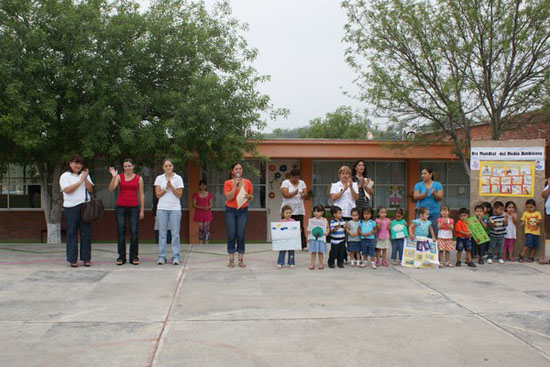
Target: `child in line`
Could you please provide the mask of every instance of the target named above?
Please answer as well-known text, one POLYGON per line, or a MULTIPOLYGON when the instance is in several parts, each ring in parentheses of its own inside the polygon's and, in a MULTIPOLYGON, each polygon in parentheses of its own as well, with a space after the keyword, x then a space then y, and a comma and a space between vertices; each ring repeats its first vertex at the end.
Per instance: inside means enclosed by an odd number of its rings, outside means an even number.
MULTIPOLYGON (((279 252, 278 261, 278 268, 281 269, 284 265, 285 256, 288 251, 288 263, 290 269, 295 267, 295 250, 284 250, 279 252)), ((292 218, 292 208, 288 205, 284 205, 281 209, 281 222, 292 222, 296 221, 292 218)))
MULTIPOLYGON (((318 260, 319 264, 318 269, 320 270, 324 269, 323 262, 323 254, 327 252, 327 244, 325 239, 329 232, 328 220, 324 217, 325 209, 321 204, 314 206, 313 210, 314 218, 309 218, 310 222, 312 219, 319 220, 323 220, 325 224, 321 227, 324 229, 324 233, 320 236, 316 240, 312 239, 309 240, 309 251, 311 254, 311 263, 309 267, 310 271, 315 269, 315 265, 316 253, 318 256, 318 260)), ((308 222, 308 232, 307 234, 309 238, 311 234, 309 230, 312 226, 308 222)))
POLYGON ((462 251, 465 250, 465 256, 466 264, 470 267, 477 267, 472 260, 472 256, 471 252, 472 248, 472 244, 470 240, 471 236, 468 228, 466 224, 466 221, 469 216, 469 210, 466 208, 461 208, 459 211, 459 219, 455 226, 455 231, 457 239, 456 245, 457 255, 457 260, 456 265, 457 267, 461 266, 461 259, 462 251))
POLYGON ((377 227, 377 238, 376 247, 377 257, 376 266, 383 266, 387 267, 389 265, 386 259, 387 248, 388 250, 391 244, 389 226, 390 228, 390 221, 387 217, 387 210, 383 207, 378 207, 378 218, 376 219, 377 227))
MULTIPOLYGON (((489 218, 493 213, 492 205, 488 202, 481 203, 482 213, 481 220, 479 216, 478 218, 484 227, 488 237, 490 234, 489 218)), ((479 247, 483 244, 478 244, 472 237, 472 243, 473 247, 472 250, 472 256, 474 259, 477 255, 481 260, 485 255, 489 246, 489 242, 484 243, 484 249, 479 247), (481 256, 480 254, 481 251, 481 256)), ((482 265, 485 262, 481 262, 482 265)))
POLYGON ((515 203, 512 201, 508 201, 505 205, 507 220, 506 234, 504 238, 503 253, 503 260, 515 261, 513 256, 514 248, 514 243, 517 236, 516 233, 516 227, 518 220, 515 203))
POLYGON ((372 218, 374 214, 372 208, 368 207, 363 209, 362 214, 362 218, 360 222, 360 227, 359 231, 361 242, 361 251, 363 256, 363 260, 360 266, 364 268, 367 264, 370 256, 372 269, 377 269, 376 263, 375 250, 375 234, 377 231, 377 227, 376 223, 372 218))
POLYGON ((492 260, 496 250, 497 259, 499 263, 504 263, 502 256, 504 237, 506 233, 507 222, 507 218, 504 214, 504 204, 500 201, 496 201, 493 206, 493 215, 489 217, 490 237, 490 242, 487 263, 492 264, 493 260, 492 260))
POLYGON ((335 260, 339 268, 344 268, 344 259, 346 255, 345 241, 346 237, 347 222, 342 218, 342 212, 341 208, 337 206, 333 206, 331 209, 331 214, 333 218, 330 222, 331 244, 331 248, 329 254, 328 265, 331 269, 335 267, 335 260))
POLYGON ((525 236, 525 245, 519 257, 519 262, 525 261, 530 262, 534 262, 534 257, 539 247, 540 237, 540 225, 542 221, 542 216, 540 212, 536 210, 536 202, 532 199, 526 200, 526 210, 523 214, 521 220, 521 226, 524 226, 525 236))
POLYGON ((360 253, 361 249, 361 245, 359 231, 359 223, 360 214, 358 208, 353 208, 351 211, 351 219, 348 223, 346 231, 348 236, 347 242, 348 246, 348 250, 351 259, 350 264, 353 267, 361 265, 360 259, 361 257, 360 253))
POLYGON ((390 224, 391 239, 392 249, 391 259, 394 265, 400 264, 403 257, 404 241, 408 236, 407 223, 404 219, 404 212, 402 208, 397 208, 395 212, 394 217, 390 224), (396 256, 399 254, 399 257, 396 256))
POLYGON ((450 252, 455 250, 453 238, 454 220, 448 216, 450 211, 449 206, 443 205, 440 211, 441 216, 438 220, 438 238, 439 258, 440 264, 448 267, 452 267, 450 260, 450 252), (443 258, 445 259, 443 262, 443 258))
POLYGON ((419 207, 417 210, 418 218, 413 220, 409 227, 409 236, 411 240, 415 240, 416 236, 429 237, 430 234, 432 238, 436 238, 433 227, 432 226, 432 222, 428 220, 429 214, 429 210, 425 207, 419 207))
MULTIPOLYGON (((475 216, 486 231, 490 231, 489 222, 489 217, 484 215, 484 206, 481 204, 474 207, 474 214, 475 216)), ((472 249, 476 249, 477 252, 479 256, 478 264, 484 264, 484 257, 488 247, 489 243, 488 241, 478 244, 472 237, 471 239, 472 245, 472 249)), ((472 257, 473 259, 473 254, 472 257)))

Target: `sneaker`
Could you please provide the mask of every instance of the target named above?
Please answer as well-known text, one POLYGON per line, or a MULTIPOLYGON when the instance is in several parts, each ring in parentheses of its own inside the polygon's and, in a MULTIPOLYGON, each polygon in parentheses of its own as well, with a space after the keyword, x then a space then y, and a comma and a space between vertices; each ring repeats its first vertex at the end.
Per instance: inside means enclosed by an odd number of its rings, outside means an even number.
POLYGON ((385 260, 383 260, 382 263, 383 266, 388 267, 389 265, 387 261, 385 260))
POLYGON ((338 268, 344 268, 344 264, 338 264, 338 266, 337 264, 338 268))
POLYGON ((491 258, 487 259, 487 264, 492 264, 493 262, 491 258))
POLYGON ((166 262, 166 260, 162 258, 160 258, 157 260, 157 264, 160 265, 164 265, 166 262))
POLYGON ((457 261, 455 265, 457 266, 455 267, 460 267, 461 265, 461 261, 457 261))
POLYGON ((526 261, 530 263, 533 262, 534 262, 534 258, 528 258, 526 261))
POLYGON ((504 260, 502 259, 498 259, 498 263, 503 264, 504 262, 504 260))
POLYGON ((335 268, 335 265, 333 264, 328 264, 329 268, 335 268))
POLYGON ((277 266, 278 269, 282 269, 283 266, 279 264, 277 266))
POLYGON ((294 269, 295 267, 295 265, 289 265, 290 270, 291 269, 294 269))
POLYGON ((173 260, 172 263, 174 265, 180 265, 180 260, 177 258, 173 260))
POLYGON ((351 260, 350 265, 351 267, 355 267, 356 265, 356 264, 355 260, 351 260))
POLYGON ((359 266, 362 268, 366 267, 367 265, 367 261, 362 260, 359 266))
POLYGON ((376 260, 376 263, 375 263, 378 268, 379 266, 380 268, 381 264, 380 260, 376 260))
POLYGON ((484 264, 484 262, 483 258, 480 258, 478 263, 480 264, 484 264))
POLYGON ((396 266, 400 264, 401 263, 397 260, 395 260, 391 263, 395 266, 396 266))
POLYGON ((475 269, 476 266, 474 262, 472 261, 467 263, 468 267, 474 267, 475 269))
POLYGON ((377 267, 376 263, 373 261, 372 260, 371 265, 372 269, 376 269, 377 267))

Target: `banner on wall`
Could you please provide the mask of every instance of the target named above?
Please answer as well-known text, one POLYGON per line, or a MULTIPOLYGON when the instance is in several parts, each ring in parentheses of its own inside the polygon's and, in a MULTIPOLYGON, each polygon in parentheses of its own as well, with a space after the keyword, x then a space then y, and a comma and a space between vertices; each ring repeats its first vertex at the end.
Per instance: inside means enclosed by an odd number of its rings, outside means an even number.
POLYGON ((545 148, 541 146, 542 147, 472 147, 470 159, 471 170, 479 170, 482 168, 481 161, 531 161, 535 162, 535 170, 544 170, 545 168, 544 162, 545 148))
POLYGON ((479 178, 479 196, 498 196, 533 197, 535 176, 535 168, 536 162, 532 161, 480 161, 479 178))
POLYGON ((401 262, 401 266, 416 268, 427 268, 434 269, 439 267, 437 243, 429 238, 419 236, 414 240, 406 239, 404 245, 403 258, 401 262))
POLYGON ((271 222, 271 228, 272 250, 274 251, 301 250, 301 241, 300 224, 299 220, 294 222, 271 222))

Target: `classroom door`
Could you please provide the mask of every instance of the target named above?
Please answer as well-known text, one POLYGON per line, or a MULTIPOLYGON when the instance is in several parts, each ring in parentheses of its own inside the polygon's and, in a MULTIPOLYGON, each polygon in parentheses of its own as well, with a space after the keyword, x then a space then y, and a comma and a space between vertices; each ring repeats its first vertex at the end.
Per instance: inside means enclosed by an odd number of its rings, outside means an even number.
POLYGON ((267 241, 271 242, 271 236, 270 223, 275 222, 280 220, 280 209, 282 202, 282 196, 280 189, 282 182, 290 177, 290 171, 296 168, 300 168, 300 160, 275 160, 269 162, 267 165, 267 212, 267 241))

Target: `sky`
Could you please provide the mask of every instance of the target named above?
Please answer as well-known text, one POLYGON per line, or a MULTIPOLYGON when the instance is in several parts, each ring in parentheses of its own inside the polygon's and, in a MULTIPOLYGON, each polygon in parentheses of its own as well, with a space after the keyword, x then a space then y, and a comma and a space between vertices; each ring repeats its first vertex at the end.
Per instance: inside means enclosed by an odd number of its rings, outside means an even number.
MULTIPOLYGON (((243 34, 250 46, 258 48, 259 54, 253 65, 260 74, 271 76, 271 80, 257 88, 262 92, 270 96, 275 108, 287 108, 290 112, 288 117, 269 122, 265 132, 270 132, 276 128, 292 128, 306 126, 311 119, 321 117, 342 105, 348 105, 358 109, 365 106, 359 101, 343 94, 347 92, 357 94, 358 88, 352 83, 356 75, 346 63, 344 57, 345 44, 341 41, 344 35, 343 28, 346 22, 345 12, 340 6, 340 0, 230 0, 234 18, 249 24, 249 31, 243 34)), ((149 0, 138 0, 146 8, 149 4, 149 0)), ((207 5, 213 4, 216 0, 206 0, 207 5)))

